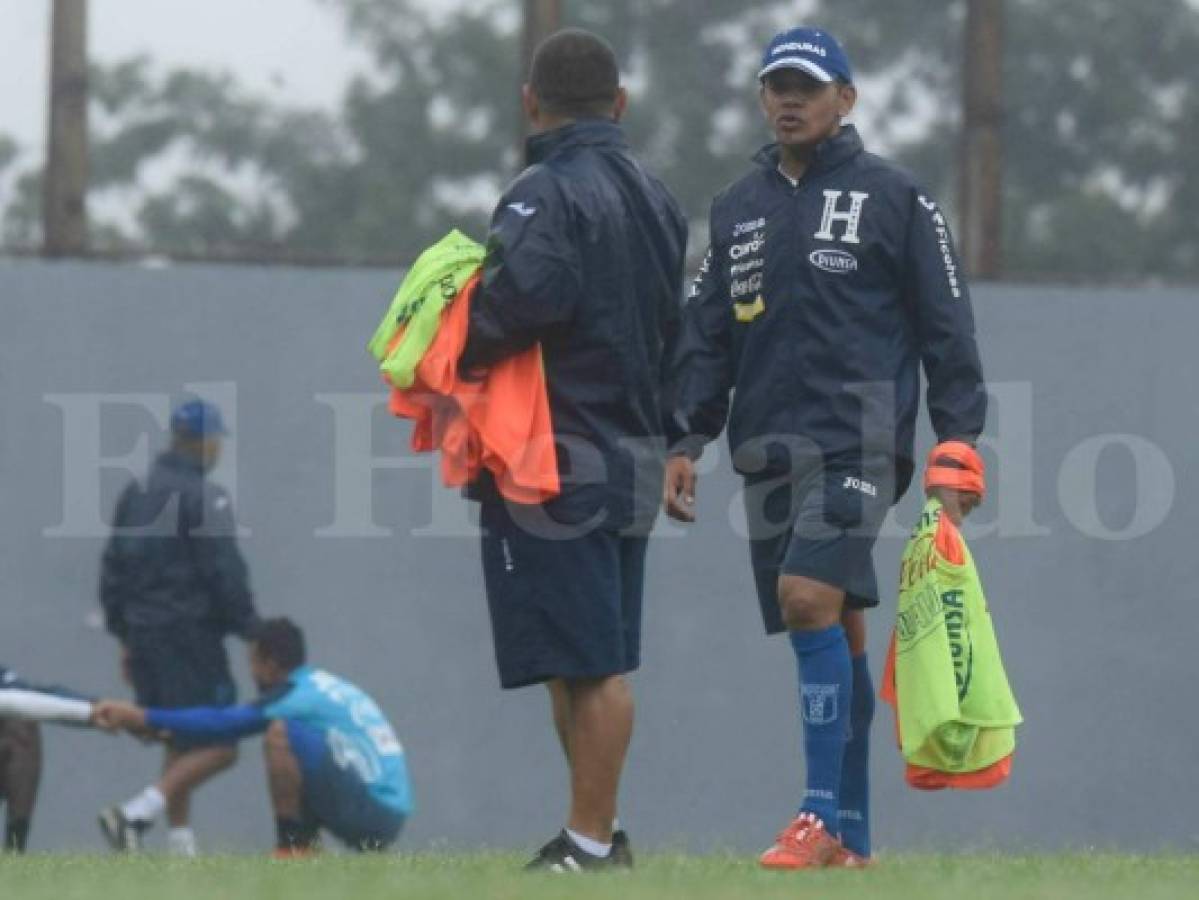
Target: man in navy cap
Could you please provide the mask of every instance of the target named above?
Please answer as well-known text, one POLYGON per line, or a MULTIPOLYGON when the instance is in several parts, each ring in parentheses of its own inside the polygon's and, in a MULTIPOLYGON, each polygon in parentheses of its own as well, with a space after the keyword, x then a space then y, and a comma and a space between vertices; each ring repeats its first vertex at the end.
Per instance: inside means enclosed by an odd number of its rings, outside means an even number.
MULTIPOLYGON (((664 504, 669 515, 686 522, 694 519, 695 458, 727 425, 734 466, 743 477, 755 584, 767 633, 787 632, 798 662, 806 787, 796 816, 760 860, 767 868, 790 869, 863 864, 870 856, 867 772, 868 735, 873 711, 873 688, 865 653, 865 610, 880 601, 871 550, 887 512, 911 483, 921 364, 928 379, 927 406, 938 439, 973 442, 984 427, 986 403, 969 296, 944 214, 908 174, 866 151, 854 126, 842 124, 858 98, 849 62, 837 40, 818 28, 796 28, 775 36, 764 55, 759 73, 761 107, 777 141, 757 154, 754 170, 715 198, 710 213, 710 249, 686 303, 682 338, 673 364, 672 456, 665 475, 664 504)), ((979 498, 937 488, 946 511, 957 521, 979 498)))
MULTIPOLYGON (((247 567, 236 543, 236 524, 228 492, 205 477, 219 459, 222 437, 228 433, 219 409, 210 404, 194 399, 177 407, 170 418, 171 445, 155 462, 144 483, 130 482, 117 501, 112 534, 103 554, 100 593, 108 630, 121 642, 124 669, 140 706, 166 708, 231 705, 237 696, 223 640, 229 633, 249 638, 258 621, 248 581, 247 567)), ((139 850, 142 834, 165 812, 170 824, 168 848, 179 855, 195 855, 195 838, 189 826, 190 793, 195 787, 232 765, 236 758, 235 742, 175 739, 168 742, 162 777, 126 803, 105 809, 100 815, 100 827, 115 850, 139 850)))

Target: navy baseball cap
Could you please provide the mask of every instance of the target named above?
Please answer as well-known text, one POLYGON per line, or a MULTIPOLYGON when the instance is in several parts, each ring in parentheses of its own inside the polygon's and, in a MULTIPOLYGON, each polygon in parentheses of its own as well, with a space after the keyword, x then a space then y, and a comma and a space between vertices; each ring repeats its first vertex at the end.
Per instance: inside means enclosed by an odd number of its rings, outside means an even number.
POLYGON ((848 83, 852 82, 852 73, 848 59, 843 49, 832 35, 820 29, 807 27, 799 27, 777 34, 770 42, 763 56, 761 69, 758 75, 759 81, 771 72, 785 68, 795 68, 803 71, 820 81, 828 83, 838 80, 848 83))
POLYGON ((200 400, 192 400, 179 405, 173 412, 170 419, 170 430, 176 434, 194 438, 203 438, 229 434, 219 409, 215 406, 200 400))

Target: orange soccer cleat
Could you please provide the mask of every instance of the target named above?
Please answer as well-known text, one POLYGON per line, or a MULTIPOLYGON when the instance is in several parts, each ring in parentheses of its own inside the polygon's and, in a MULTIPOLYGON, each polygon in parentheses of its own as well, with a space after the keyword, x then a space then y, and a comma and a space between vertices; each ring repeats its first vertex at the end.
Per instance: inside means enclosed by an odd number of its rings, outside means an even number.
POLYGON ((761 866, 770 869, 792 870, 824 867, 845 864, 836 862, 846 852, 839 840, 828 833, 822 821, 811 813, 800 813, 777 837, 773 846, 763 853, 759 860, 761 866))

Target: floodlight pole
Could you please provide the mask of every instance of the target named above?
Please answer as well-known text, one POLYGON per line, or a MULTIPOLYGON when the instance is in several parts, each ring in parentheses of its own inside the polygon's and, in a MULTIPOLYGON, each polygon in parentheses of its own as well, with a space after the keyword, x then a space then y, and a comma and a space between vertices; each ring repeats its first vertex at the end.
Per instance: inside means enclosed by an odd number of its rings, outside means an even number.
POLYGON ((974 278, 998 279, 1002 271, 1002 209, 1003 29, 1003 0, 968 0, 963 45, 963 88, 962 97, 963 131, 960 149, 960 179, 959 200, 961 219, 960 236, 963 256, 968 271, 974 278))
MULTIPOLYGON (((535 49, 544 39, 561 27, 562 9, 562 0, 524 0, 523 32, 520 82, 522 86, 527 81, 535 49)), ((520 117, 521 127, 519 131, 522 139, 518 154, 523 163, 523 138, 528 135, 528 124, 521 108, 520 117)))
POLYGON ((43 196, 43 254, 53 257, 82 255, 87 252, 88 238, 86 198, 88 176, 87 81, 87 0, 53 0, 51 28, 48 131, 43 196))

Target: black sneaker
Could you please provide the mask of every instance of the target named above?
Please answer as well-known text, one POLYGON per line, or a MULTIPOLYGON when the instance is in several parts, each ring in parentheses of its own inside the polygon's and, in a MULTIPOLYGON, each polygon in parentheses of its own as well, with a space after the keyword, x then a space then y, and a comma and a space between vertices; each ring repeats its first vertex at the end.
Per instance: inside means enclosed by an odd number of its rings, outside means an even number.
POLYGON ((634 859, 630 841, 626 831, 622 830, 613 831, 611 850, 609 860, 613 866, 632 869, 634 865, 634 859))
POLYGON ((595 856, 580 848, 564 830, 539 850, 535 858, 525 865, 525 871, 544 871, 559 874, 567 874, 618 868, 628 864, 617 862, 614 845, 612 854, 605 857, 595 856))
POLYGON ((98 820, 101 831, 112 849, 118 852, 138 852, 142 846, 142 834, 151 827, 151 823, 147 821, 127 819, 117 805, 103 809, 99 814, 98 820))

